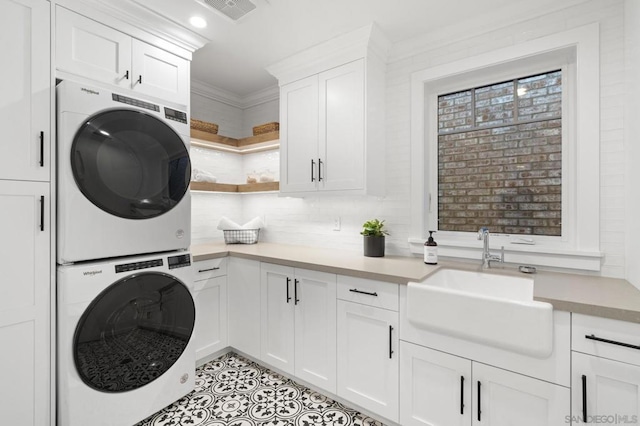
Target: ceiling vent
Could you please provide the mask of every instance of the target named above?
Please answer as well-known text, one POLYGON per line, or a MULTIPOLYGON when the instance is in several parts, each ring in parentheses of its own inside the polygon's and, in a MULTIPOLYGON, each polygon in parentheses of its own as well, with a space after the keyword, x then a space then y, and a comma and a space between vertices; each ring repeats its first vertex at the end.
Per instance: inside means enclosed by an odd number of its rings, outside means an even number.
POLYGON ((205 4, 222 13, 233 20, 237 20, 239 19, 256 8, 255 4, 248 0, 200 0, 205 4))

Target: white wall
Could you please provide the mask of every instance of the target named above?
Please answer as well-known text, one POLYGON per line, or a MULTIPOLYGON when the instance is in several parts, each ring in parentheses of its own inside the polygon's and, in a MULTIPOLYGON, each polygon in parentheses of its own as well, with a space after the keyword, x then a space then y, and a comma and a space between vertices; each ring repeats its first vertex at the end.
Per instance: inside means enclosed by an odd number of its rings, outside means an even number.
POLYGON ((219 128, 218 133, 222 135, 234 138, 240 138, 247 136, 243 132, 243 109, 225 103, 216 101, 211 98, 192 92, 191 95, 191 112, 192 118, 213 123, 218 124, 219 128))
POLYGON ((627 249, 626 253, 627 265, 626 276, 627 280, 640 289, 640 153, 640 82, 638 78, 640 74, 640 2, 636 0, 625 0, 625 52, 627 57, 626 70, 626 87, 627 93, 625 117, 625 144, 628 175, 626 181, 627 187, 626 194, 627 204, 626 208, 627 230, 627 249))
POLYGON ((337 248, 361 250, 360 226, 365 220, 375 217, 386 220, 391 235, 387 240, 387 251, 391 254, 410 255, 407 240, 410 236, 410 75, 415 71, 595 22, 600 23, 601 59, 601 200, 594 200, 594 208, 601 208, 601 249, 604 254, 602 276, 625 277, 625 197, 628 192, 625 186, 625 155, 623 121, 623 107, 625 98, 624 47, 624 0, 594 0, 560 11, 516 23, 506 15, 503 20, 511 24, 497 29, 486 29, 471 33, 463 23, 443 31, 394 45, 387 70, 387 165, 387 196, 383 198, 318 196, 304 199, 291 199, 270 194, 244 195, 242 208, 244 217, 266 216, 267 227, 260 240, 337 248), (342 218, 342 231, 333 231, 333 219, 336 215, 342 218))

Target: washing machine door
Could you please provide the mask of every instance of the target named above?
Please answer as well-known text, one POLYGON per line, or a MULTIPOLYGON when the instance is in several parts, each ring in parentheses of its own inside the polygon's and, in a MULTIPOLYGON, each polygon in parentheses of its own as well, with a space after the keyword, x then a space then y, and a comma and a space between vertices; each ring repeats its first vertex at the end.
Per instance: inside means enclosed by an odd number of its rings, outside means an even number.
POLYGON ((85 197, 102 210, 119 217, 130 219, 147 219, 162 215, 177 205, 188 190, 191 169, 188 151, 181 137, 167 124, 154 116, 138 110, 119 109, 101 112, 87 119, 76 133, 71 149, 71 160, 72 172, 76 183, 85 197))
POLYGON ((84 383, 96 390, 113 393, 129 391, 146 385, 162 375, 178 360, 184 351, 193 332, 195 317, 195 308, 193 299, 187 287, 173 276, 155 272, 148 272, 131 275, 116 282, 107 288, 95 298, 82 315, 75 330, 73 345, 75 366, 84 383))

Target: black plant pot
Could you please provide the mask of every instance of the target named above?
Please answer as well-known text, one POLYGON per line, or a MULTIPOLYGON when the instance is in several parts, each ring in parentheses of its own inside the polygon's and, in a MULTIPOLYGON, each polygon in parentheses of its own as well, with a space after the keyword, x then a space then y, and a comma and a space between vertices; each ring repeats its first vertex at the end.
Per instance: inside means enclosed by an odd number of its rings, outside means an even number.
POLYGON ((364 248, 364 256, 371 257, 384 257, 385 253, 385 236, 363 236, 364 248))

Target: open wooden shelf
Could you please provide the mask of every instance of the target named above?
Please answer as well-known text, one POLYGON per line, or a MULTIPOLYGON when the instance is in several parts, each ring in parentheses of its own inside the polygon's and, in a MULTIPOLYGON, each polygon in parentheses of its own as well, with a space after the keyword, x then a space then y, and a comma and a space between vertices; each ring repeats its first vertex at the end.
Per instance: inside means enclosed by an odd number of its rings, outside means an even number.
POLYGON ((213 149, 221 149, 241 154, 252 152, 258 152, 262 150, 274 149, 279 147, 279 143, 268 143, 270 142, 279 141, 279 131, 271 132, 255 136, 239 139, 228 137, 210 133, 195 129, 191 129, 190 134, 195 145, 213 149))
POLYGON ((191 182, 190 187, 191 190, 219 192, 242 193, 254 192, 275 191, 279 191, 279 182, 266 182, 246 184, 227 184, 221 183, 199 182, 191 182))

